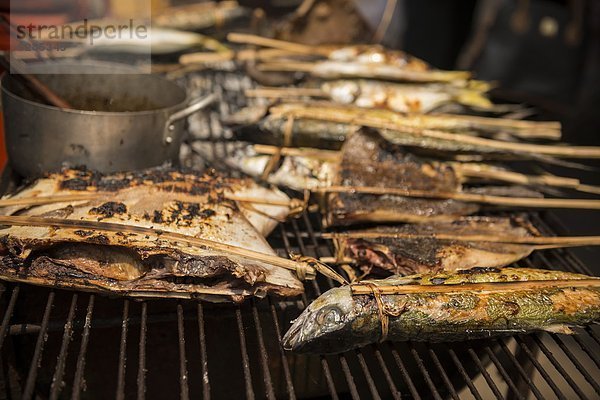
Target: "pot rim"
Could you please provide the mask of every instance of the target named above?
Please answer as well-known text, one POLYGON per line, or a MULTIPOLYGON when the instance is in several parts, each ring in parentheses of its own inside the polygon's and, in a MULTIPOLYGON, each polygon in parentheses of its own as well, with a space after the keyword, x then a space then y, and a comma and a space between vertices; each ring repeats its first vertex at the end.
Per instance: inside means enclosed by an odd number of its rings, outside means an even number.
POLYGON ((81 115, 108 116, 145 116, 160 113, 166 113, 169 115, 173 114, 179 110, 186 107, 190 100, 190 97, 186 90, 171 81, 158 76, 153 76, 153 79, 159 79, 169 83, 184 93, 185 97, 183 101, 168 107, 164 107, 152 110, 134 111, 95 111, 72 109, 64 109, 30 100, 24 98, 12 92, 5 87, 4 82, 10 77, 10 73, 7 70, 0 78, 0 89, 2 93, 13 98, 14 99, 36 107, 65 113, 81 115))

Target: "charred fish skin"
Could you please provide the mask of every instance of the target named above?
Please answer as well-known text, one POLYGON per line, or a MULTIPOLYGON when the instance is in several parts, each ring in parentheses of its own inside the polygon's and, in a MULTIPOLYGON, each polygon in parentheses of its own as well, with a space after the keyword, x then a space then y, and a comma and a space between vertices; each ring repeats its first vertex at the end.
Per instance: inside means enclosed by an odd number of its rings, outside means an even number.
POLYGON ((0 280, 134 297, 157 297, 239 302, 252 296, 264 296, 267 292, 283 296, 294 296, 303 292, 303 285, 291 271, 275 264, 222 248, 222 244, 235 249, 245 249, 270 257, 276 254, 264 237, 272 223, 277 224, 271 211, 258 204, 247 212, 233 200, 226 198, 230 193, 242 197, 263 199, 277 193, 250 180, 229 178, 214 173, 202 174, 180 170, 159 168, 147 170, 106 175, 86 170, 67 170, 39 179, 12 196, 13 199, 79 193, 83 191, 94 195, 88 200, 28 206, 21 204, 2 208, 2 215, 18 215, 22 218, 53 218, 74 224, 74 226, 10 225, 0 227, 0 280), (207 245, 195 245, 166 237, 170 234, 206 241, 207 245), (123 226, 116 229, 105 229, 102 224, 123 226), (218 251, 210 243, 220 244, 218 251))
MULTIPOLYGON (((495 291, 479 291, 457 290, 446 293, 430 290, 417 293, 390 295, 381 295, 385 308, 393 311, 393 315, 389 316, 389 330, 387 339, 394 341, 422 341, 435 342, 456 341, 500 336, 544 330, 565 333, 573 333, 569 327, 589 324, 600 319, 600 285, 584 287, 563 286, 540 288, 518 288, 495 291)), ((373 295, 353 295, 351 285, 332 289, 325 293, 303 311, 283 338, 284 349, 302 353, 331 354, 346 351, 380 341, 382 334, 382 328, 377 301, 373 295)), ((454 273, 444 273, 415 275, 403 278, 396 277, 368 282, 377 286, 390 285, 420 285, 428 287, 478 283, 577 280, 591 278, 584 275, 555 271, 529 269, 493 268, 475 268, 454 273)))
POLYGON ((349 257, 366 272, 385 276, 389 274, 400 275, 467 269, 474 267, 502 267, 517 261, 529 255, 534 250, 531 246, 525 245, 491 242, 465 242, 458 239, 462 235, 507 235, 517 237, 530 237, 538 234, 537 230, 529 223, 520 218, 488 217, 463 217, 452 221, 432 222, 425 224, 407 224, 399 226, 384 226, 372 228, 364 231, 369 234, 379 234, 383 236, 366 239, 357 237, 337 238, 335 242, 345 257, 349 257), (394 238, 393 234, 406 235, 430 235, 430 237, 412 238, 394 238), (447 240, 436 238, 437 233, 455 235, 457 239, 447 240))

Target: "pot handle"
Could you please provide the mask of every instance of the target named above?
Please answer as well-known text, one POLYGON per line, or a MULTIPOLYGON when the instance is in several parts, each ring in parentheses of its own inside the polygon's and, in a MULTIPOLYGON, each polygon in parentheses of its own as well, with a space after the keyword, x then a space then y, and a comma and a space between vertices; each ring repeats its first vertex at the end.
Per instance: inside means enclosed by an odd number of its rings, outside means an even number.
POLYGON ((217 100, 217 94, 212 94, 207 96, 193 100, 187 107, 172 114, 167 120, 166 125, 164 131, 164 143, 168 145, 173 141, 172 133, 174 130, 174 123, 193 114, 194 113, 203 109, 211 104, 217 100))

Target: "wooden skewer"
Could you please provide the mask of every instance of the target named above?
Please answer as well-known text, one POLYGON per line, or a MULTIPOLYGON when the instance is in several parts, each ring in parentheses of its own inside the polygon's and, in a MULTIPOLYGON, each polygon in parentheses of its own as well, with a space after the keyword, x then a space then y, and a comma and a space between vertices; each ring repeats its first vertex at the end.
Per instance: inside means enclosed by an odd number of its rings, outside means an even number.
POLYGON ((552 175, 542 175, 536 176, 523 174, 512 171, 508 171, 488 166, 484 164, 454 163, 453 168, 461 175, 468 178, 480 178, 508 182, 517 184, 532 185, 537 185, 568 188, 587 193, 600 194, 600 187, 596 186, 581 184, 579 180, 574 178, 561 177, 552 175))
POLYGON ((275 154, 280 151, 281 155, 286 156, 295 156, 316 158, 325 160, 338 161, 341 154, 339 151, 331 150, 325 150, 313 148, 303 148, 281 147, 267 145, 255 144, 253 147, 257 153, 264 154, 275 154))
POLYGON ((85 194, 65 195, 44 196, 36 197, 10 198, 6 199, 0 199, 0 207, 15 206, 23 206, 40 205, 58 203, 76 201, 92 200, 93 199, 98 198, 98 194, 84 193, 85 194))
POLYGON ((288 88, 264 87, 254 89, 247 89, 244 94, 248 97, 280 98, 289 97, 300 97, 304 96, 313 97, 330 97, 320 89, 316 88, 296 88, 292 87, 288 88))
POLYGON ((297 57, 299 53, 276 49, 262 49, 258 50, 248 49, 247 49, 236 52, 232 51, 226 52, 200 52, 185 54, 180 57, 179 62, 180 64, 187 65, 211 63, 231 61, 246 61, 257 60, 262 61, 280 58, 297 57))
POLYGON ((503 206, 541 208, 565 208, 588 209, 600 209, 600 200, 572 199, 534 198, 496 196, 472 193, 454 192, 434 192, 410 189, 360 186, 344 186, 335 185, 324 187, 311 189, 315 192, 330 193, 354 193, 377 194, 382 195, 387 194, 408 197, 415 197, 441 199, 451 199, 460 201, 503 206))
POLYGON ((268 38, 256 35, 237 33, 231 33, 227 35, 227 40, 234 43, 240 43, 272 48, 300 53, 310 55, 319 55, 328 57, 330 51, 322 48, 286 41, 268 38))
POLYGON ((279 200, 267 199, 252 197, 248 197, 225 194, 224 197, 229 200, 234 201, 245 203, 248 203, 266 205, 279 206, 291 208, 296 205, 294 201, 284 200, 279 200))
MULTIPOLYGON (((375 284, 383 295, 395 295, 421 293, 466 293, 474 291, 485 293, 496 293, 508 291, 568 288, 600 287, 600 278, 590 278, 586 279, 555 280, 541 281, 500 282, 488 283, 475 283, 453 284, 431 285, 380 285, 372 281, 365 281, 371 284, 375 284)), ((358 295, 367 295, 372 293, 372 286, 361 283, 350 285, 352 293, 358 295)))
POLYGON ((349 117, 343 114, 333 113, 326 110, 303 110, 300 108, 294 108, 284 113, 300 118, 315 119, 341 123, 366 126, 378 129, 386 129, 398 132, 444 140, 464 143, 501 150, 505 150, 515 152, 539 154, 551 156, 573 158, 600 158, 600 147, 592 146, 570 146, 540 145, 525 143, 516 143, 477 137, 461 134, 451 133, 435 130, 408 127, 379 118, 368 115, 369 111, 357 112, 355 116, 349 117))
POLYGON ((215 241, 163 230, 149 228, 116 223, 110 223, 98 221, 89 221, 73 220, 57 218, 50 218, 23 216, 0 216, 0 224, 20 226, 31 226, 56 227, 70 229, 87 229, 114 232, 128 232, 146 235, 150 235, 196 246, 203 246, 213 250, 222 251, 229 254, 245 257, 258 261, 267 263, 296 272, 301 270, 308 279, 314 279, 315 275, 315 269, 306 263, 302 263, 276 256, 258 252, 251 250, 215 241))
POLYGON ((534 245, 545 245, 577 246, 600 245, 600 236, 543 237, 505 236, 485 235, 453 234, 441 233, 423 234, 388 232, 357 231, 352 232, 332 233, 323 233, 322 238, 335 239, 351 238, 364 239, 389 238, 408 239, 428 239, 451 240, 465 242, 484 242, 513 244, 534 245))

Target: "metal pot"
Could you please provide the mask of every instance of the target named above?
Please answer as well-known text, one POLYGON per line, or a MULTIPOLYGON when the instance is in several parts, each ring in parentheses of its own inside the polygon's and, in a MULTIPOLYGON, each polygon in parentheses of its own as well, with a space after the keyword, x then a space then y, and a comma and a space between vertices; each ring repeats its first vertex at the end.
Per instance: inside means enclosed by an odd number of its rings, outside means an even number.
POLYGON ((115 74, 115 65, 90 65, 70 65, 69 74, 42 74, 37 77, 75 108, 67 110, 39 103, 33 94, 7 73, 2 80, 2 100, 7 150, 10 162, 15 171, 24 176, 31 177, 39 176, 46 172, 58 170, 66 164, 76 166, 81 165, 104 172, 138 169, 159 165, 167 161, 177 162, 180 147, 184 133, 184 118, 203 108, 214 100, 213 96, 189 101, 185 91, 174 83, 158 76, 132 73, 115 74))

